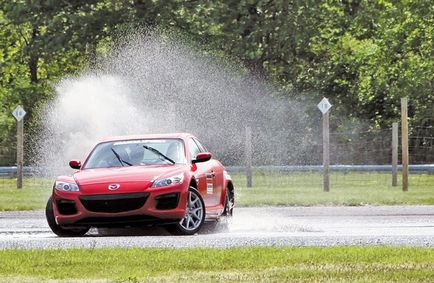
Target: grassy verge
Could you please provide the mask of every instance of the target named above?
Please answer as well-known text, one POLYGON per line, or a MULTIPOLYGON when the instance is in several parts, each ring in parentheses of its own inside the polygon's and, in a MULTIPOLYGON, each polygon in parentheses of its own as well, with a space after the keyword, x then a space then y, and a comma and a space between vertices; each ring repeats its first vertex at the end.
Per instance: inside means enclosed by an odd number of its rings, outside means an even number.
POLYGON ((0 211, 32 210, 45 208, 45 206, 51 192, 53 180, 42 178, 25 178, 23 182, 23 189, 16 189, 16 179, 8 179, 2 178, 0 181, 0 211))
POLYGON ((267 206, 301 205, 305 206, 316 205, 347 205, 351 206, 364 205, 404 205, 427 204, 434 204, 434 175, 411 175, 409 180, 410 186, 408 192, 403 192, 401 186, 391 187, 391 174, 379 173, 343 173, 337 172, 332 174, 331 179, 331 191, 326 193, 322 191, 322 175, 318 173, 309 173, 287 174, 256 172, 253 178, 253 188, 245 188, 246 180, 245 175, 237 174, 233 174, 233 178, 237 189, 237 206, 267 206))
POLYGON ((51 193, 51 189, 45 188, 46 189, 35 188, 31 189, 27 188, 24 188, 19 190, 15 189, 0 189, 0 211, 8 211, 31 210, 42 209, 44 208, 51 193))
MULTIPOLYGON (((236 206, 273 206, 296 205, 395 205, 434 204, 434 175, 410 175, 410 187, 408 192, 403 193, 400 186, 394 187, 390 185, 391 174, 381 173, 348 173, 334 172, 331 177, 331 190, 327 193, 322 192, 322 176, 318 173, 299 173, 287 174, 259 172, 255 172, 253 180, 254 188, 245 188, 246 181, 244 174, 232 174, 237 191, 236 200, 236 206)), ((44 208, 51 191, 52 180, 34 178, 24 180, 24 188, 20 190, 15 189, 15 179, 0 179, 0 211, 39 209, 44 208)))
POLYGON ((283 282, 293 281, 306 282, 434 282, 434 249, 418 248, 366 247, 338 247, 328 248, 309 247, 305 248, 247 248, 225 249, 75 249, 53 250, 0 250, 0 281, 18 282, 50 280, 99 281, 122 282, 126 281, 135 282, 144 280, 154 282, 206 282, 219 281, 250 282, 254 281, 283 282))

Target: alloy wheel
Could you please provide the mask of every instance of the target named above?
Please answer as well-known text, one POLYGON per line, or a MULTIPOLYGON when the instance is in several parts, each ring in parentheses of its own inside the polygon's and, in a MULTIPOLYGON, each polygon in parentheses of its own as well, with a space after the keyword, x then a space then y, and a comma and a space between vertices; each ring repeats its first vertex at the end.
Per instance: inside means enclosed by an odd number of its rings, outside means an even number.
POLYGON ((180 225, 186 230, 187 230, 191 231, 196 229, 202 224, 204 211, 203 202, 199 199, 201 198, 197 195, 196 191, 189 191, 187 205, 186 210, 186 214, 185 218, 180 221, 180 225))

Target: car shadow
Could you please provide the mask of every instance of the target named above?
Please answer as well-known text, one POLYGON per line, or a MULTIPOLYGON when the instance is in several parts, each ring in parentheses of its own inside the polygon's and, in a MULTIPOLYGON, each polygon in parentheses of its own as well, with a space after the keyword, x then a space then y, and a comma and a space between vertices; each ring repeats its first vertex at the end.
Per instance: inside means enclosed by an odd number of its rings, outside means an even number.
MULTIPOLYGON (((174 236, 166 230, 164 226, 152 226, 148 227, 133 227, 111 228, 92 228, 90 232, 85 236, 92 237, 109 237, 132 236, 174 236)), ((210 234, 223 233, 228 232, 228 228, 227 224, 216 221, 211 221, 209 222, 205 222, 200 230, 197 234, 202 235, 210 234)))

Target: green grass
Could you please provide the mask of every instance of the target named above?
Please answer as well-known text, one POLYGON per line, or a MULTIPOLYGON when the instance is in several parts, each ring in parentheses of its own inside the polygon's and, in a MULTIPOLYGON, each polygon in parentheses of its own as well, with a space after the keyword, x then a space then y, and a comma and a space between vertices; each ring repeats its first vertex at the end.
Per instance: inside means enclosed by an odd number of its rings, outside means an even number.
POLYGON ((22 189, 16 189, 16 179, 0 179, 0 211, 32 210, 45 208, 46 203, 51 193, 53 180, 39 178, 34 178, 30 179, 24 179, 24 185, 22 189))
POLYGON ((434 282, 434 250, 429 248, 357 247, 342 247, 324 248, 316 247, 294 248, 257 248, 213 249, 197 248, 191 249, 92 249, 26 250, 0 250, 0 282, 29 282, 47 280, 85 281, 136 282, 140 281, 161 282, 251 282, 257 281, 270 282, 287 282, 291 281, 304 282, 434 282))
MULTIPOLYGON (((410 186, 408 192, 402 192, 401 186, 394 187, 390 186, 391 178, 390 174, 382 173, 348 173, 334 172, 331 176, 331 190, 326 193, 322 191, 322 175, 318 173, 301 173, 285 174, 265 172, 255 172, 253 180, 254 188, 246 188, 246 177, 241 174, 232 174, 236 189, 236 206, 269 206, 300 205, 306 206, 315 205, 401 205, 434 204, 434 174, 410 175, 410 186)), ((24 179, 24 188, 20 190, 16 189, 15 179, 0 179, 0 211, 41 209, 45 207, 46 202, 51 192, 52 180, 40 178, 24 179)))
POLYGON ((409 191, 403 192, 399 183, 396 187, 391 187, 391 175, 384 173, 345 173, 337 172, 332 174, 330 179, 331 187, 329 192, 323 192, 322 185, 322 175, 319 173, 305 173, 287 174, 256 172, 253 178, 253 188, 247 188, 245 175, 239 174, 231 174, 236 185, 237 193, 236 198, 237 206, 274 206, 301 205, 305 206, 318 205, 346 205, 350 206, 363 205, 404 205, 427 204, 434 204, 434 175, 410 175, 410 184, 409 191))

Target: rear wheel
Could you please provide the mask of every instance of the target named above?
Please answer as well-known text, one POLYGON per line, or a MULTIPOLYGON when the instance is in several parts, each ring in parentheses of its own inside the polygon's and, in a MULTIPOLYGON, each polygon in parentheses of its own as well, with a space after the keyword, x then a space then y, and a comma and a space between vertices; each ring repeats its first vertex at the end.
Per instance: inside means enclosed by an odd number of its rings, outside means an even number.
POLYGON ((233 215, 234 200, 234 196, 232 192, 228 190, 227 189, 225 204, 224 210, 222 215, 228 217, 232 217, 233 215))
POLYGON ((226 195, 225 202, 224 210, 222 214, 218 220, 215 230, 221 232, 225 232, 229 231, 229 228, 233 214, 234 200, 233 194, 228 190, 226 195))
POLYGON ((52 198, 50 197, 47 203, 46 208, 46 218, 49 226, 53 232, 57 235, 61 237, 77 237, 85 235, 85 234, 89 231, 90 227, 80 227, 68 229, 66 229, 56 223, 54 213, 53 211, 52 198))
POLYGON ((198 232, 201 228, 205 220, 205 207, 204 202, 200 194, 194 187, 190 187, 189 190, 188 197, 186 205, 186 215, 179 223, 172 225, 168 227, 168 231, 173 234, 178 235, 192 235, 198 232))
POLYGON ((211 233, 215 233, 228 232, 232 217, 233 212, 234 200, 233 194, 232 192, 228 190, 228 191, 225 198, 224 208, 222 214, 216 219, 206 223, 206 232, 211 233))

